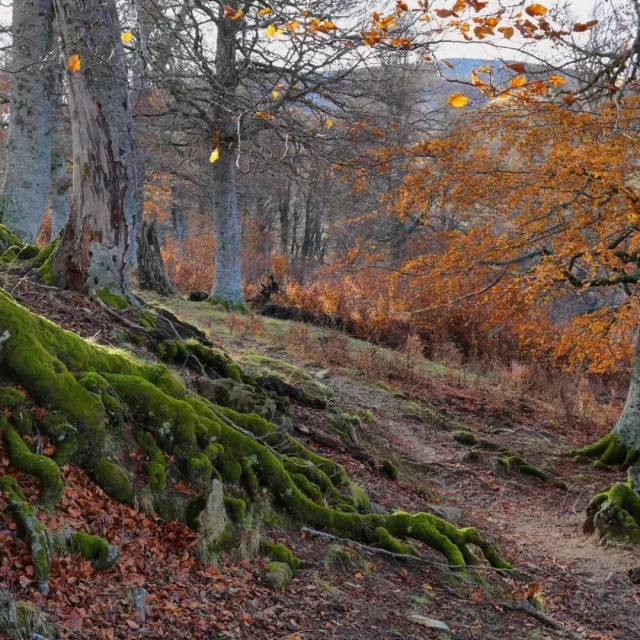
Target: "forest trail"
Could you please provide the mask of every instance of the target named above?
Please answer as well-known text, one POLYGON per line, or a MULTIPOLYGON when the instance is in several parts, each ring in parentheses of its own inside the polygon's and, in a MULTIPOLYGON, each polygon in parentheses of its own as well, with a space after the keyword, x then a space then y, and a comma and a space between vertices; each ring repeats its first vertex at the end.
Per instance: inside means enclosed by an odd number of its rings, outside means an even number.
MULTIPOLYGON (((445 506, 447 518, 461 514, 456 524, 476 526, 487 534, 518 568, 530 573, 547 613, 570 628, 579 629, 584 638, 640 638, 640 590, 629 582, 626 571, 640 565, 640 549, 599 546, 595 537, 583 535, 584 511, 594 492, 614 482, 621 475, 596 469, 590 465, 580 465, 562 456, 563 452, 592 439, 593 425, 569 425, 548 406, 494 387, 429 362, 419 370, 407 368, 405 380, 383 371, 390 352, 316 328, 266 319, 227 330, 227 336, 217 333, 237 353, 258 352, 296 364, 311 375, 321 373, 340 411, 355 415, 366 409, 374 415, 373 425, 359 424, 359 438, 369 450, 390 455, 402 465, 399 486, 381 482, 364 467, 356 477, 385 507, 428 511, 436 503, 445 506), (454 440, 453 434, 462 427, 472 430, 476 437, 507 448, 566 483, 566 490, 516 472, 497 471, 496 462, 506 454, 494 451, 481 451, 477 460, 468 460, 469 447, 454 440)), ((202 321, 199 305, 181 302, 171 308, 187 320, 202 321)), ((496 635, 488 630, 468 636, 482 638, 552 638, 556 632, 545 629, 538 635, 496 635)), ((330 433, 335 425, 314 418, 312 429, 330 433)), ((346 453, 341 461, 352 468, 346 453)), ((402 362, 391 365, 402 370, 402 362)))

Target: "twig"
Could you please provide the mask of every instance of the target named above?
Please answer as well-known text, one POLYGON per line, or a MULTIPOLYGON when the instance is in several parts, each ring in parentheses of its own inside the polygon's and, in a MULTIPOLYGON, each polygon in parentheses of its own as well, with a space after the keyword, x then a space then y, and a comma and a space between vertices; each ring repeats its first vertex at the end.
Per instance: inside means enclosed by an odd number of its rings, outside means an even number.
POLYGON ((521 601, 512 601, 502 602, 499 606, 509 610, 522 612, 530 616, 539 621, 543 625, 555 630, 566 636, 575 640, 585 640, 584 637, 577 633, 568 629, 559 622, 539 611, 527 600, 521 601))

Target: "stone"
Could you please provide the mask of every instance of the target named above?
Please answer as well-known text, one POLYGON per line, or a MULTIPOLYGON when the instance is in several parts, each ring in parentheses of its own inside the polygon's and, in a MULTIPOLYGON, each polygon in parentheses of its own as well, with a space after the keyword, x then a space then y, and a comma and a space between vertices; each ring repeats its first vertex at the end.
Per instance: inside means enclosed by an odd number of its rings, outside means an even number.
POLYGON ((204 291, 194 291, 189 294, 189 301, 198 302, 202 302, 206 301, 209 297, 208 293, 204 291))
POLYGON ((288 564, 280 562, 272 562, 267 567, 266 580, 273 589, 277 591, 282 591, 288 588, 292 580, 292 571, 288 564))
POLYGON ((427 509, 440 518, 448 521, 454 523, 460 522, 463 516, 463 512, 460 508, 452 506, 444 505, 426 504, 427 509))

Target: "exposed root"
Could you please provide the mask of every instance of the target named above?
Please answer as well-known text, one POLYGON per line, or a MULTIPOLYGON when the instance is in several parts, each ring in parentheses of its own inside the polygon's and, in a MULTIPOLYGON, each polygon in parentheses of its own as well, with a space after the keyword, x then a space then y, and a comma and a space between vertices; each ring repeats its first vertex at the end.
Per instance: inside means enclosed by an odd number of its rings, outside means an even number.
POLYGON ((594 497, 587 508, 587 517, 584 527, 586 533, 597 532, 601 539, 606 542, 613 540, 624 540, 634 543, 640 543, 640 496, 634 488, 630 473, 630 478, 627 482, 617 483, 594 497))
MULTIPOLYGON (((492 566, 503 570, 511 567, 474 528, 459 528, 429 513, 370 513, 367 495, 349 479, 344 467, 307 449, 299 441, 261 417, 218 406, 186 390, 184 382, 163 365, 151 365, 89 343, 18 306, 9 295, 0 290, 0 370, 7 381, 25 389, 29 403, 48 409, 48 420, 38 420, 37 429, 46 433, 57 448, 54 458, 44 463, 15 439, 15 449, 29 452, 27 473, 41 474, 59 492, 52 466, 69 460, 83 467, 104 490, 119 501, 131 503, 140 480, 128 457, 109 446, 114 434, 130 448, 141 447, 148 459, 145 467, 147 488, 155 495, 158 512, 165 518, 188 513, 188 520, 195 520, 204 506, 213 477, 221 478, 229 492, 224 504, 237 520, 243 517, 246 505, 265 492, 271 493, 275 505, 298 522, 368 544, 378 544, 394 551, 412 552, 407 540, 416 540, 442 553, 451 567, 464 568, 477 562, 470 547, 477 547, 492 566), (202 493, 183 509, 170 506, 185 498, 174 487, 182 477, 202 493)), ((241 371, 229 360, 195 342, 175 344, 176 353, 190 354, 208 366, 220 367, 226 376, 242 379, 241 371)), ((106 561, 104 545, 77 538, 78 549, 89 549, 93 563, 106 561)), ((28 519, 32 513, 11 484, 17 512, 28 519)), ((11 428, 3 429, 12 439, 21 437, 11 428)), ((38 529, 33 525, 30 534, 38 545, 38 529)))
POLYGON ((628 468, 637 462, 640 458, 640 452, 634 450, 628 447, 620 441, 615 433, 612 432, 595 443, 576 450, 569 451, 568 455, 580 462, 586 459, 595 460, 596 466, 606 467, 613 466, 620 466, 624 468, 628 468))

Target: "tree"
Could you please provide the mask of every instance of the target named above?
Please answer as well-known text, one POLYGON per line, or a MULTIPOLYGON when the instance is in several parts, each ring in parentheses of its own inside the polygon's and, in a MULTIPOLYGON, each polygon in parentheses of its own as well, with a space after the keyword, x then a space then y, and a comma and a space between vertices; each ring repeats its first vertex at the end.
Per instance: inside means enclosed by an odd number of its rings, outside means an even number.
POLYGON ((73 197, 70 217, 53 257, 51 279, 62 286, 78 290, 111 289, 127 293, 129 289, 129 271, 136 215, 140 198, 133 139, 133 127, 126 68, 117 8, 113 3, 98 3, 87 0, 56 0, 55 4, 68 70, 68 85, 73 144, 73 197))
POLYGON ((51 131, 53 104, 53 74, 51 65, 52 47, 52 17, 53 9, 51 0, 14 0, 13 6, 12 36, 13 40, 8 67, 11 77, 8 147, 7 164, 2 193, 2 221, 20 238, 29 243, 34 241, 46 210, 50 179, 51 131))

